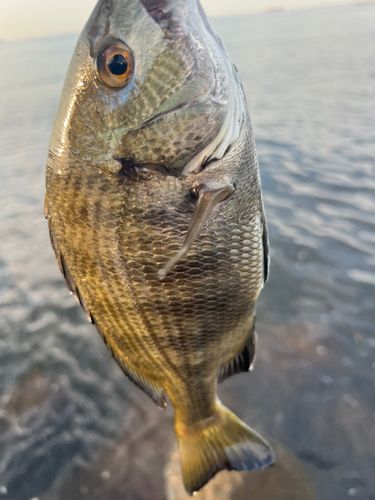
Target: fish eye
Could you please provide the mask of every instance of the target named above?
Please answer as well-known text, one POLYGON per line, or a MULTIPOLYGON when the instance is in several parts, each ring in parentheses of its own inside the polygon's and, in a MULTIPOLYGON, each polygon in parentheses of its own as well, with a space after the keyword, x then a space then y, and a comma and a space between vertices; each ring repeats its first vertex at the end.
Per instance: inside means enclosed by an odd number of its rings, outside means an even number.
POLYGON ((134 60, 133 55, 129 47, 122 42, 118 41, 113 43, 109 46, 102 50, 98 57, 97 62, 98 72, 100 80, 106 85, 112 88, 124 88, 131 78, 134 72, 134 60))

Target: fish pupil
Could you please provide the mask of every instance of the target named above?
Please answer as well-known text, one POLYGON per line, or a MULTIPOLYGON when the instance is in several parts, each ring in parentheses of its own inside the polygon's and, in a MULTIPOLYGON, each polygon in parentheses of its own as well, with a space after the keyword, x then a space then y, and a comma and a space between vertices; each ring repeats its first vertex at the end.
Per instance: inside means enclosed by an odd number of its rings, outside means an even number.
POLYGON ((123 75, 127 72, 128 66, 128 64, 125 57, 121 54, 117 54, 112 57, 112 58, 108 64, 109 71, 114 75, 119 76, 123 75))

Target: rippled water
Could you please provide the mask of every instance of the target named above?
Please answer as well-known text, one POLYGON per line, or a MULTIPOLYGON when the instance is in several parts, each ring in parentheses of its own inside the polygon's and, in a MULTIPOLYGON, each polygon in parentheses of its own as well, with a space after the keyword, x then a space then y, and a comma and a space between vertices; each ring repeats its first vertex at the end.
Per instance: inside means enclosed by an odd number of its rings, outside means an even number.
MULTIPOLYGON (((243 76, 256 132, 269 225, 273 260, 271 278, 263 294, 258 310, 259 352, 255 374, 238 376, 222 385, 222 399, 273 441, 279 451, 279 464, 273 471, 258 475, 221 475, 221 497, 269 500, 345 499, 374 500, 375 496, 375 40, 375 9, 374 5, 225 19, 215 22, 243 76)), ((164 414, 126 380, 67 291, 52 256, 42 212, 44 162, 51 126, 75 36, 0 44, 0 201, 0 498, 15 500, 42 499, 154 499, 181 498, 175 476, 176 465, 170 412, 164 414)), ((220 498, 207 489, 204 498, 220 498)))

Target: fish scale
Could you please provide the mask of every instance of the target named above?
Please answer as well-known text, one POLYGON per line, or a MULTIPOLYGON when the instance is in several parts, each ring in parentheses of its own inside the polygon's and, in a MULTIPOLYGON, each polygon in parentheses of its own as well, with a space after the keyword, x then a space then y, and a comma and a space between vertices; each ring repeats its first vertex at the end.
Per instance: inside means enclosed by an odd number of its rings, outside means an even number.
POLYGON ((255 306, 268 271, 268 244, 254 138, 242 88, 237 74, 195 0, 147 0, 146 4, 139 0, 100 0, 79 41, 69 72, 51 142, 47 170, 46 212, 53 246, 66 280, 127 376, 161 406, 165 406, 166 396, 175 409, 175 429, 181 453, 182 473, 187 492, 197 491, 220 469, 250 470, 262 468, 272 463, 273 453, 267 442, 220 403, 217 396, 217 382, 251 367, 255 352, 255 306), (107 73, 100 74, 108 43, 118 50, 132 51, 135 63, 122 66, 135 72, 114 89, 107 73), (148 47, 138 35, 147 28, 148 47), (165 65, 157 72, 162 57, 167 57, 165 65))
MULTIPOLYGON (((101 318, 98 323, 109 339, 121 339, 121 344, 130 363, 132 351, 138 358, 137 339, 142 338, 148 352, 153 352, 162 372, 166 362, 168 369, 164 375, 170 380, 170 371, 177 363, 181 364, 177 377, 192 364, 189 359, 211 342, 215 342, 215 359, 211 369, 213 373, 242 347, 246 338, 240 338, 237 345, 233 345, 234 335, 228 335, 246 310, 250 309, 250 318, 254 304, 249 308, 250 300, 255 301, 263 275, 263 262, 261 226, 247 233, 245 224, 250 225, 253 219, 253 208, 245 209, 242 214, 242 227, 238 227, 236 212, 231 207, 219 213, 217 220, 213 217, 207 229, 211 235, 201 234, 196 256, 193 248, 190 256, 163 284, 164 294, 160 296, 160 280, 157 275, 157 266, 165 257, 165 248, 172 250, 178 243, 169 244, 169 239, 175 239, 175 231, 164 232, 158 243, 159 229, 165 226, 164 216, 159 221, 152 217, 152 223, 146 227, 134 219, 134 213, 141 217, 138 200, 134 200, 134 211, 128 195, 119 195, 117 178, 104 177, 83 178, 85 186, 81 184, 82 177, 72 177, 63 189, 64 197, 72 189, 75 193, 70 197, 76 200, 76 205, 67 204, 59 209, 59 214, 51 214, 52 225, 65 228, 64 240, 75 242, 74 247, 66 251, 61 247, 72 275, 84 277, 83 281, 78 279, 75 284, 85 298, 85 302, 95 318, 101 318), (102 186, 96 187, 96 183, 106 182, 106 204, 89 205, 86 217, 82 217, 82 204, 87 204, 87 199, 94 200, 91 193, 102 190, 102 186), (170 365, 163 355, 166 348, 163 339, 167 340, 167 347, 182 345, 185 349, 170 349, 177 361, 170 365), (148 335, 148 329, 144 322, 158 331, 157 341, 148 335), (131 282, 133 288, 127 301, 124 292, 131 282), (248 266, 250 260, 255 259, 257 272, 248 266), (244 249, 243 242, 247 240, 253 243, 253 247, 244 249), (122 263, 120 275, 118 270, 117 257, 122 263), (142 309, 143 323, 139 318, 139 309, 142 309), (220 233, 218 238, 215 225, 219 225, 220 233), (227 302, 232 304, 229 312, 226 306, 227 302), (116 247, 109 245, 110 241, 115 241, 116 247), (61 225, 60 220, 65 220, 67 224, 61 225), (146 274, 141 267, 149 269, 146 274), (220 287, 226 281, 226 288, 220 287), (91 270, 88 278, 87 267, 91 270), (226 219, 226 228, 222 223, 226 219), (100 261, 100 267, 94 263, 100 261)), ((174 224, 179 235, 188 226, 189 219, 184 212, 174 213, 174 224)), ((59 206, 59 193, 50 190, 52 198, 56 197, 55 206, 59 206)), ((236 197, 227 203, 236 203, 236 197)), ((131 363, 136 366, 138 359, 131 363)), ((143 216, 143 222, 149 219, 143 216)))

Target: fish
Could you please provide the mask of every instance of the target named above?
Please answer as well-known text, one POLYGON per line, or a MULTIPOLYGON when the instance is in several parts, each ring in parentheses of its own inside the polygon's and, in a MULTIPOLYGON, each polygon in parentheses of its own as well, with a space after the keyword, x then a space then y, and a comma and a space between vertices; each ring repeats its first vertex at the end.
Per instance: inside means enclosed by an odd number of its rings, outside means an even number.
POLYGON ((174 427, 181 458, 182 479, 189 495, 199 490, 220 470, 260 470, 274 463, 274 453, 268 442, 243 422, 218 399, 218 383, 236 374, 251 371, 256 349, 255 313, 258 297, 267 279, 269 266, 269 244, 254 135, 243 88, 238 71, 231 61, 221 40, 210 24, 199 0, 99 0, 79 38, 70 64, 49 146, 46 173, 45 214, 58 263, 70 290, 76 297, 127 377, 163 408, 169 400, 174 410, 174 427))

